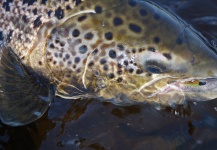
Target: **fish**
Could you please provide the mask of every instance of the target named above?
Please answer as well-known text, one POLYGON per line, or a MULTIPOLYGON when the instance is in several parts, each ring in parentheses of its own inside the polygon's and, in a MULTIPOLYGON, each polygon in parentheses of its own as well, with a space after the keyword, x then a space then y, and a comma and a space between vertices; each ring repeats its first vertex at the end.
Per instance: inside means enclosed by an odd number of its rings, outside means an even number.
POLYGON ((48 1, 40 0, 24 1, 16 0, 3 0, 0 5, 0 117, 1 121, 5 124, 12 126, 22 126, 33 122, 41 117, 47 110, 55 97, 61 97, 65 99, 88 99, 95 98, 101 101, 106 101, 114 103, 116 105, 130 105, 140 103, 158 103, 164 105, 183 104, 186 100, 201 101, 211 100, 217 98, 217 58, 216 51, 202 35, 172 12, 149 0, 52 0, 48 1))

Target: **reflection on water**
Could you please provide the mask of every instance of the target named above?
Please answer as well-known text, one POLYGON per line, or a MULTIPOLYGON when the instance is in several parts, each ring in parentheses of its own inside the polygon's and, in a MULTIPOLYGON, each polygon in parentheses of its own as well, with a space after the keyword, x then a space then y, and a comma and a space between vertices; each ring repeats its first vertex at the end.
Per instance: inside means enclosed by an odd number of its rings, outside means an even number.
MULTIPOLYGON (((47 113, 37 121, 27 126, 13 128, 3 125, 0 126, 0 149, 68 149, 113 150, 130 149, 128 150, 161 149, 217 149, 217 100, 196 103, 190 102, 184 106, 166 107, 159 111, 159 106, 155 106, 147 104, 121 107, 122 106, 116 106, 110 103, 105 103, 95 100, 77 100, 73 101, 56 98, 47 113)), ((182 0, 178 1, 170 0, 155 0, 169 9, 174 11, 203 34, 204 34, 211 43, 215 43, 217 35, 216 21, 217 13, 217 2, 214 0, 205 1, 193 0, 182 0)))

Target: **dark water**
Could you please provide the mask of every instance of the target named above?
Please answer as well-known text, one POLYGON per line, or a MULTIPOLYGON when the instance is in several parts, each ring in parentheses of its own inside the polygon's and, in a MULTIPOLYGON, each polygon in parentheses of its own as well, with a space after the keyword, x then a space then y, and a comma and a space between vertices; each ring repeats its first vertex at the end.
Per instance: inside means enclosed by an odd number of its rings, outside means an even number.
MULTIPOLYGON (((122 107, 114 105, 110 103, 103 103, 96 100, 67 100, 56 98, 46 114, 37 121, 29 125, 21 127, 9 127, 4 125, 0 125, 0 149, 50 149, 71 149, 110 150, 131 150, 178 149, 176 150, 189 149, 202 150, 206 149, 211 150, 217 149, 217 100, 196 103, 190 102, 184 106, 178 106, 174 108, 168 107, 158 111, 157 107, 148 104, 122 107)), ((173 11, 185 21, 203 34, 213 46, 217 46, 217 0, 156 0, 158 3, 171 11, 173 11)))

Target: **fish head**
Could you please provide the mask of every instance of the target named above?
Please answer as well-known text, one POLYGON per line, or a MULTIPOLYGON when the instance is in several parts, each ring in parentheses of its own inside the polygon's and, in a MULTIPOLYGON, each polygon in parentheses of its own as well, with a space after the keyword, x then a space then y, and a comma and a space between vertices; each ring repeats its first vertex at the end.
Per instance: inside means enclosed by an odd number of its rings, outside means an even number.
POLYGON ((58 70, 62 69, 63 75, 58 74, 58 95, 67 98, 71 98, 71 87, 75 88, 80 92, 86 92, 91 88, 93 93, 107 99, 119 99, 113 103, 125 103, 126 99, 135 102, 142 102, 146 101, 164 103, 162 104, 182 103, 185 99, 202 100, 209 100, 217 97, 217 87, 215 84, 217 81, 217 57, 215 53, 207 43, 198 33, 176 16, 161 8, 155 4, 144 1, 127 1, 129 0, 115 1, 93 1, 92 5, 90 1, 85 5, 81 5, 77 14, 73 12, 71 16, 66 19, 50 33, 50 37, 47 42, 47 57, 49 68, 58 70), (64 46, 58 46, 62 39, 64 46), (71 74, 66 76, 65 69, 71 74), (57 38, 59 42, 55 42, 57 38), (83 85, 78 87, 81 83, 83 85))

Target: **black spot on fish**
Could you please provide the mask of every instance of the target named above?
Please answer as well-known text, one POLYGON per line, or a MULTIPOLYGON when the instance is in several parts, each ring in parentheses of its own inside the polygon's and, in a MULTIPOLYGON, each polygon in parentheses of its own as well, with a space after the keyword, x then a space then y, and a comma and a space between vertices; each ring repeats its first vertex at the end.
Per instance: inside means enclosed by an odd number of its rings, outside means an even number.
POLYGON ((95 51, 92 52, 93 55, 97 54, 99 50, 97 48, 93 50, 95 51))
POLYGON ((155 52, 156 52, 156 49, 153 47, 148 47, 148 51, 155 52))
POLYGON ((78 18, 79 23, 80 22, 86 19, 88 17, 84 15, 78 18))
POLYGON ((119 75, 121 75, 122 74, 122 70, 118 70, 117 73, 119 75))
POLYGON ((120 76, 117 80, 117 82, 122 82, 123 80, 120 76))
POLYGON ((37 8, 34 8, 36 9, 32 9, 34 10, 32 11, 34 15, 37 15, 37 8))
POLYGON ((104 65, 103 68, 104 71, 108 71, 108 65, 104 65))
POLYGON ((28 23, 28 20, 26 15, 23 15, 22 19, 24 23, 28 23))
POLYGON ((147 15, 147 11, 144 9, 140 9, 139 12, 141 16, 146 16, 147 15))
POLYGON ((133 67, 132 69, 131 67, 129 70, 129 73, 133 73, 134 71, 133 67))
POLYGON ((55 12, 55 17, 56 15, 57 19, 62 19, 64 17, 64 13, 63 9, 60 8, 62 7, 58 7, 58 8, 55 12))
POLYGON ((40 60, 38 63, 41 67, 42 63, 40 60))
POLYGON ((109 53, 109 57, 114 59, 115 57, 116 59, 116 51, 112 50, 110 50, 109 53))
POLYGON ((75 63, 79 63, 80 61, 80 57, 75 57, 74 61, 75 63))
POLYGON ((133 7, 137 5, 135 4, 137 4, 135 0, 129 0, 128 4, 133 7))
POLYGON ((124 46, 122 44, 118 44, 117 46, 120 51, 123 51, 124 50, 124 46))
POLYGON ((23 0, 23 4, 29 3, 27 4, 30 5, 34 4, 37 0, 23 0))
POLYGON ((70 55, 68 54, 66 54, 65 57, 66 60, 70 58, 70 55))
POLYGON ((120 70, 122 67, 122 66, 119 62, 117 65, 120 70))
POLYGON ((128 66, 128 61, 126 59, 124 62, 125 67, 126 66, 128 66))
POLYGON ((112 40, 113 38, 113 33, 112 32, 109 32, 105 33, 105 38, 108 40, 112 40))
POLYGON ((47 2, 47 0, 42 0, 41 3, 42 4, 44 4, 44 6, 47 2))
POLYGON ((163 57, 164 56, 169 60, 173 59, 172 58, 170 54, 168 53, 163 53, 163 57))
POLYGON ((110 73, 109 76, 110 79, 113 79, 115 77, 113 73, 110 73))
POLYGON ((0 31, 0 41, 3 41, 4 39, 3 33, 4 32, 0 31))
POLYGON ((83 45, 79 47, 79 51, 81 54, 85 54, 87 51, 87 46, 85 45, 83 45))
POLYGON ((136 70, 136 74, 141 74, 143 71, 144 70, 138 69, 136 70))
POLYGON ((136 50, 134 49, 132 49, 132 53, 136 53, 136 50))
POLYGON ((47 13, 50 18, 52 11, 50 9, 47 13))
POLYGON ((66 10, 71 10, 71 8, 68 4, 66 7, 66 10))
POLYGON ((67 64, 70 65, 73 63, 70 61, 68 61, 67 64))
POLYGON ((59 57, 62 58, 62 53, 59 53, 59 57))
POLYGON ((141 27, 135 24, 131 23, 130 25, 129 23, 129 28, 132 32, 139 33, 142 31, 141 27))
POLYGON ((13 33, 13 30, 10 30, 8 35, 7 36, 6 42, 7 40, 8 44, 11 40, 11 37, 13 33))
POLYGON ((202 82, 200 81, 198 85, 203 86, 201 85, 206 85, 206 82, 202 82))
POLYGON ((60 44, 61 47, 65 46, 65 42, 63 41, 61 41, 60 44))
POLYGON ((116 16, 113 20, 113 22, 114 26, 118 26, 123 24, 123 20, 121 18, 117 17, 116 16))
POLYGON ((183 40, 179 38, 177 38, 176 42, 179 46, 180 45, 183 43, 183 40))
POLYGON ((55 52, 54 55, 57 59, 58 57, 58 53, 55 52))
POLYGON ((100 6, 96 6, 95 8, 95 12, 99 14, 102 13, 102 7, 100 6))
POLYGON ((83 2, 80 0, 73 0, 75 3, 75 5, 78 5, 83 2))
POLYGON ((72 33, 73 37, 78 37, 80 35, 80 31, 78 29, 74 29, 72 33))
POLYGON ((154 37, 153 42, 157 44, 160 42, 160 38, 158 37, 154 37))
POLYGON ((10 11, 10 3, 14 2, 12 1, 14 0, 6 0, 8 1, 4 2, 2 6, 3 6, 3 7, 6 11, 10 11))
POLYGON ((93 37, 94 36, 93 33, 89 32, 85 34, 84 37, 86 40, 91 40, 93 37))
POLYGON ((94 65, 94 62, 91 62, 87 65, 90 67, 94 65))
POLYGON ((40 19, 42 17, 41 16, 37 17, 38 18, 34 21, 34 25, 33 28, 35 28, 39 27, 42 23, 40 19))
POLYGON ((107 62, 106 59, 101 59, 100 62, 101 64, 105 64, 107 62))
POLYGON ((51 43, 50 46, 50 48, 54 49, 55 47, 53 43, 51 43))

